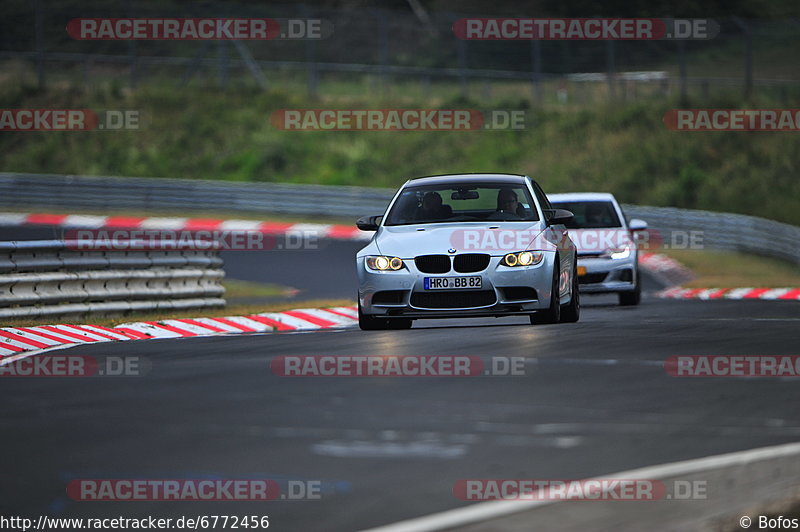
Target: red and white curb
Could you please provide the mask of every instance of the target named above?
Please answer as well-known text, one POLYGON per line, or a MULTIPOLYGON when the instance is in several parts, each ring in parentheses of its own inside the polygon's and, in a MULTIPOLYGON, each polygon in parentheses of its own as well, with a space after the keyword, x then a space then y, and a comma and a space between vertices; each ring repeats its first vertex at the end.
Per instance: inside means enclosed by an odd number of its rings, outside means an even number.
MULTIPOLYGON (((712 300, 728 299, 735 300, 800 300, 800 288, 683 288, 679 286, 673 286, 655 293, 656 297, 670 299, 689 299, 712 300)), ((639 264, 652 274, 660 277, 671 285, 676 285, 684 283, 693 278, 694 274, 679 262, 667 256, 653 253, 639 253, 639 264)))
POLYGON ((673 299, 690 299, 713 300, 725 299, 740 300, 756 299, 767 300, 789 300, 800 301, 800 288, 682 288, 678 287, 664 290, 656 294, 657 297, 673 299))
POLYGON ((238 219, 228 220, 197 218, 108 216, 68 214, 22 213, 0 212, 0 226, 10 227, 19 226, 51 226, 69 229, 138 229, 184 231, 249 231, 272 235, 307 233, 315 234, 319 238, 325 238, 347 240, 369 240, 374 233, 362 231, 353 226, 345 225, 302 223, 285 223, 238 219))
POLYGON ((17 354, 27 356, 45 350, 74 345, 117 341, 208 336, 224 334, 259 333, 278 331, 300 331, 352 327, 358 323, 357 307, 335 307, 318 309, 308 308, 272 313, 255 314, 245 316, 169 319, 159 321, 126 323, 112 328, 96 325, 53 325, 0 328, 0 365, 18 358, 17 354))

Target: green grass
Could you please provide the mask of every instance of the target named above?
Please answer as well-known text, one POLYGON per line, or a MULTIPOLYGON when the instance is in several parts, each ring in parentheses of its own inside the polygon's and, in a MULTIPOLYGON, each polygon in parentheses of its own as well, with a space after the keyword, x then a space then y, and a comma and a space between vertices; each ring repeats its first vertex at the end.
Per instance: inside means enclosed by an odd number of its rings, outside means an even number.
POLYGON ((800 266, 776 259, 740 253, 704 250, 668 250, 659 252, 667 255, 679 261, 695 273, 698 277, 682 286, 689 288, 738 288, 743 287, 766 288, 800 287, 800 266))
POLYGON ((589 190, 614 192, 622 202, 746 213, 800 225, 800 181, 796 177, 800 162, 797 133, 679 132, 667 130, 661 119, 668 109, 683 106, 710 107, 799 107, 800 89, 786 93, 759 92, 751 102, 743 102, 738 92, 680 103, 651 94, 634 103, 609 105, 601 95, 561 105, 549 98, 542 108, 529 108, 529 84, 506 82, 480 100, 464 100, 439 86, 427 96, 395 86, 388 96, 378 94, 366 83, 342 82, 339 90, 325 92, 321 100, 309 100, 302 89, 281 88, 264 92, 242 86, 226 92, 197 86, 178 90, 173 84, 155 82, 132 91, 114 82, 101 82, 89 89, 68 82, 51 84, 43 93, 22 82, 7 80, 0 84, 0 108, 48 108, 138 109, 141 114, 141 128, 136 131, 48 132, 9 133, 0 136, 0 167, 3 171, 284 182, 396 187, 409 177, 452 172, 522 172, 537 177, 549 193, 589 190), (395 107, 525 110, 528 128, 518 131, 425 132, 280 131, 269 122, 273 111, 284 108, 378 108, 395 107))
POLYGON ((230 279, 226 279, 221 283, 225 289, 225 299, 231 299, 249 297, 281 297, 287 295, 287 287, 274 284, 253 282, 230 279))

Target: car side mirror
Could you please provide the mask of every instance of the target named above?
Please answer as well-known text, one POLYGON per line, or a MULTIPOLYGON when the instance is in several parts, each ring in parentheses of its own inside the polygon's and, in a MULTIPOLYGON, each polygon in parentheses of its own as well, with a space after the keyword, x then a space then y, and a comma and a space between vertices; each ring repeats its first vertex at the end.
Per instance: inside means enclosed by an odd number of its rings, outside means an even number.
POLYGON ((371 216, 364 216, 358 219, 356 223, 359 230, 366 231, 377 231, 379 226, 380 220, 382 217, 382 215, 373 215, 371 216))
POLYGON ((573 220, 574 214, 570 211, 563 209, 554 209, 548 219, 548 224, 551 225, 565 224, 573 220))
POLYGON ((646 221, 639 219, 631 219, 628 225, 629 230, 632 232, 644 231, 649 227, 646 221))

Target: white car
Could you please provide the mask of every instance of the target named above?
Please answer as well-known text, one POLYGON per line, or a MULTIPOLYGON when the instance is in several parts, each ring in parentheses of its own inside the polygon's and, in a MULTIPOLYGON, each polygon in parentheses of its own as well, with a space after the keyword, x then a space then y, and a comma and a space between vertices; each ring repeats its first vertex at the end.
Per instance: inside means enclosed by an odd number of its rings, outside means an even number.
POLYGON ((620 305, 638 305, 641 297, 641 283, 638 266, 638 255, 634 232, 647 230, 647 222, 637 219, 627 221, 619 204, 611 193, 568 193, 547 195, 555 208, 570 210, 575 217, 565 223, 571 238, 578 250, 578 275, 580 291, 586 293, 618 293, 620 305))
POLYGON ((538 184, 528 176, 499 174, 468 174, 427 177, 408 181, 397 192, 384 215, 363 217, 357 224, 361 230, 377 232, 370 243, 357 254, 359 324, 362 329, 409 328, 415 319, 481 316, 530 316, 531 323, 577 322, 579 318, 580 305, 576 271, 576 251, 563 225, 572 217, 571 213, 552 208, 538 184))

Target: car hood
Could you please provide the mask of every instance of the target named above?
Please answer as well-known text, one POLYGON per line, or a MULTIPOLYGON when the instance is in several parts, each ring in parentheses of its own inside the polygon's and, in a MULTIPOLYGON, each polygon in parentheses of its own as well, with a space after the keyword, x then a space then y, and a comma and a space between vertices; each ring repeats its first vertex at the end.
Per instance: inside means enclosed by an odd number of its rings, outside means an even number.
POLYGON ((542 222, 516 222, 474 223, 463 223, 425 224, 381 227, 374 241, 381 254, 401 257, 406 259, 425 254, 448 254, 450 249, 455 249, 459 253, 477 252, 501 255, 511 251, 527 250, 529 245, 544 230, 542 222))

